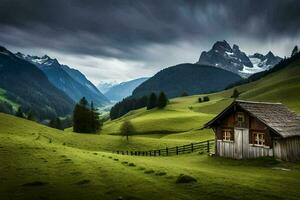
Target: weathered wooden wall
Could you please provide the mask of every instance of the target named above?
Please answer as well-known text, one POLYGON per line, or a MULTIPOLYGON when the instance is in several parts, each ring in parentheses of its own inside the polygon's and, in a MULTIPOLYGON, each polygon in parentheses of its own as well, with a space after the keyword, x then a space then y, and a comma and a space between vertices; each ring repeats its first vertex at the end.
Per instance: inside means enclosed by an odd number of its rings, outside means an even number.
POLYGON ((254 158, 260 157, 273 156, 273 149, 267 146, 257 146, 250 144, 249 145, 248 134, 248 129, 244 129, 242 130, 236 129, 235 132, 235 140, 233 141, 227 141, 217 140, 216 145, 216 154, 217 156, 226 157, 237 159, 241 159, 254 158))
POLYGON ((300 160, 300 137, 290 137, 292 138, 281 139, 275 140, 273 145, 274 151, 274 156, 282 160, 292 161, 296 160, 300 160))
POLYGON ((235 158, 234 153, 235 146, 234 142, 230 141, 227 141, 217 140, 217 144, 216 142, 217 148, 216 155, 222 157, 235 158))
POLYGON ((273 149, 268 147, 262 147, 250 145, 249 148, 249 158, 266 157, 270 157, 268 156, 272 157, 273 155, 273 149))

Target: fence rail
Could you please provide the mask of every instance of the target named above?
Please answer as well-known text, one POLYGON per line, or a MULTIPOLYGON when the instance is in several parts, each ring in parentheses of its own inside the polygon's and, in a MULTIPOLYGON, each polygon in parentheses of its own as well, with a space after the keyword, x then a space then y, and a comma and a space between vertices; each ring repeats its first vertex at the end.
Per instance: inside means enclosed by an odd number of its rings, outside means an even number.
POLYGON ((209 140, 205 141, 179 146, 169 148, 167 147, 163 149, 152 150, 140 151, 127 151, 129 150, 123 151, 114 151, 113 153, 121 154, 123 155, 142 156, 167 156, 178 155, 187 153, 198 152, 210 152, 213 150, 214 152, 214 140, 209 140))

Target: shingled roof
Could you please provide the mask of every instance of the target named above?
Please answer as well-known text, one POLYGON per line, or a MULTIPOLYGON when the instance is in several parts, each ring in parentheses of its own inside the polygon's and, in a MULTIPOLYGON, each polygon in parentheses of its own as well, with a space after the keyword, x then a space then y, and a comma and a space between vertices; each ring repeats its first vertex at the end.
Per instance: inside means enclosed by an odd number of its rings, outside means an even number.
POLYGON ((248 101, 236 100, 222 112, 217 116, 205 125, 204 128, 210 127, 223 116, 232 108, 235 106, 238 106, 249 113, 252 116, 256 118, 276 133, 284 138, 295 136, 300 136, 300 116, 295 113, 291 111, 284 105, 280 103, 258 102, 248 101))

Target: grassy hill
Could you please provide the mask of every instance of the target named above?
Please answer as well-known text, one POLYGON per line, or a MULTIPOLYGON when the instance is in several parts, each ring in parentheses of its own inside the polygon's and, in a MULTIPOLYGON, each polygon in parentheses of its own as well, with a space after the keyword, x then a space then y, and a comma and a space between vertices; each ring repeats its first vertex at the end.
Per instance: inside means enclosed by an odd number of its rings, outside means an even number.
MULTIPOLYGON (((210 98, 209 102, 198 103, 198 98, 206 95, 197 95, 172 99, 170 100, 170 104, 163 110, 156 109, 150 110, 141 109, 133 111, 122 117, 116 120, 110 121, 105 124, 101 133, 106 134, 118 134, 120 125, 126 120, 131 120, 136 129, 137 134, 141 134, 158 133, 162 134, 184 132, 193 132, 192 138, 202 131, 197 130, 202 127, 202 125, 211 119, 233 101, 233 99, 229 97, 232 95, 234 88, 216 93, 208 94, 210 98)), ((298 60, 282 70, 273 73, 257 81, 239 86, 236 87, 241 94, 239 98, 245 100, 261 101, 280 102, 288 106, 292 110, 300 114, 300 93, 297 91, 300 91, 300 60, 298 60)), ((207 135, 208 130, 204 131, 207 135)))
POLYGON ((128 143, 118 136, 108 135, 100 135, 78 134, 56 130, 27 120, 0 113, 0 189, 1 199, 121 199, 173 199, 222 199, 226 198, 247 199, 297 199, 299 195, 300 164, 281 162, 270 159, 264 159, 241 161, 210 157, 205 154, 191 154, 169 157, 149 157, 127 156, 112 154, 110 150, 124 148, 151 149, 160 146, 183 144, 187 142, 185 138, 153 138, 136 136, 130 139, 128 143), (182 184, 176 184, 176 178, 182 173, 194 177, 197 181, 196 183, 182 184), (288 186, 282 188, 282 183, 288 186))

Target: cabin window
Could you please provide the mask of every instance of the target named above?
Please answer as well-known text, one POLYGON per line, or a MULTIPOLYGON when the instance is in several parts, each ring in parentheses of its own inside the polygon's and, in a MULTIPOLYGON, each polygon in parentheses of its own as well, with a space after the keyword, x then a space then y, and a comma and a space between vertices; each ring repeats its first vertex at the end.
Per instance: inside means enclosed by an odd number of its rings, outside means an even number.
POLYGON ((231 141, 232 140, 231 137, 232 139, 232 134, 233 134, 231 129, 223 129, 222 133, 223 135, 223 141, 231 141))
POLYGON ((237 122, 240 123, 240 124, 245 122, 245 118, 244 113, 240 112, 238 113, 237 114, 237 122))
POLYGON ((253 133, 254 141, 253 140, 254 144, 263 146, 264 144, 265 146, 265 134, 263 133, 255 132, 253 133))

